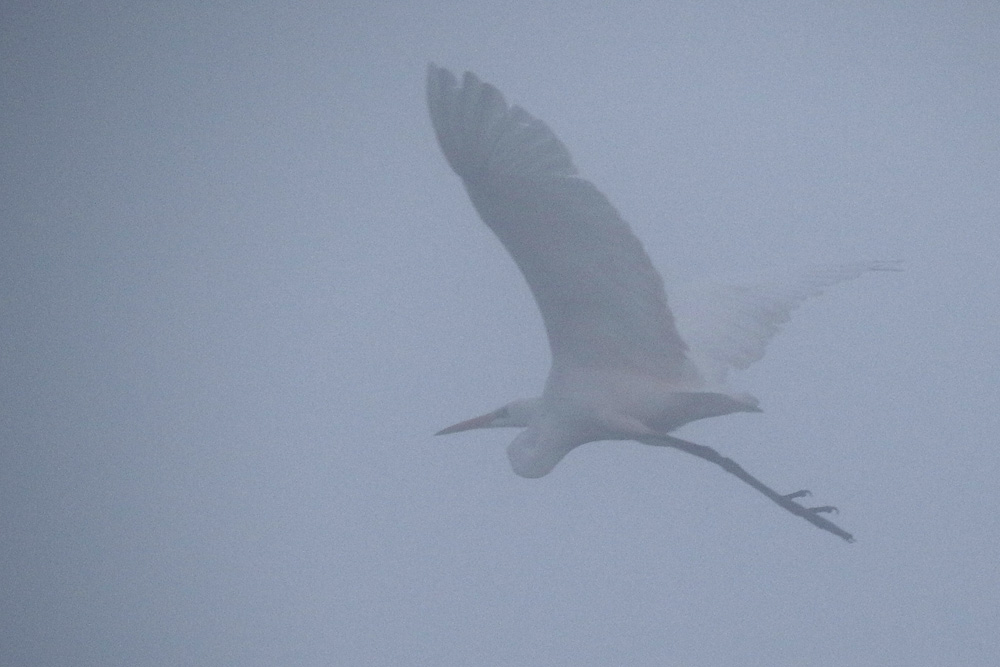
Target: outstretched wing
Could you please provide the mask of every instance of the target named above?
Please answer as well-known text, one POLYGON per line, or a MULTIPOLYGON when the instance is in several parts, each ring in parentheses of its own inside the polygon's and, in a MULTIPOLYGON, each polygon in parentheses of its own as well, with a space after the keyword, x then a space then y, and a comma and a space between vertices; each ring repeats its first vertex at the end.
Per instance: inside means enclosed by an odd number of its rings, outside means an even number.
POLYGON ((690 349, 690 354, 707 381, 712 384, 721 384, 729 369, 744 369, 764 355, 766 345, 789 318, 791 312, 808 298, 821 294, 827 287, 858 277, 868 271, 898 270, 898 262, 873 261, 812 267, 787 280, 741 285, 711 284, 672 288, 672 298, 677 325, 690 349))
POLYGON ((628 369, 672 381, 691 381, 696 375, 667 305, 663 283, 637 238, 603 195, 578 174, 565 147, 546 125, 517 106, 509 107, 498 90, 467 72, 460 84, 449 71, 430 64, 427 84, 428 106, 438 141, 451 167, 460 176, 477 211, 515 260, 531 289, 543 317, 555 366, 628 369))

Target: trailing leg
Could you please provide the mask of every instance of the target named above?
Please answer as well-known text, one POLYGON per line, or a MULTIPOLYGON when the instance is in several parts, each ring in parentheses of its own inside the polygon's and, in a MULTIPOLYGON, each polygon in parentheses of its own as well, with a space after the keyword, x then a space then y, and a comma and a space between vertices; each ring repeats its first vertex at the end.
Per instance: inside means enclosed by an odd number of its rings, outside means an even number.
POLYGON ((802 490, 787 494, 780 494, 756 478, 734 461, 720 454, 712 448, 666 435, 644 438, 640 442, 652 445, 673 447, 718 465, 754 488, 788 511, 801 517, 821 529, 829 532, 849 542, 855 541, 852 535, 820 515, 824 513, 834 513, 838 511, 834 506, 806 507, 797 503, 795 499, 810 495, 810 491, 802 490))

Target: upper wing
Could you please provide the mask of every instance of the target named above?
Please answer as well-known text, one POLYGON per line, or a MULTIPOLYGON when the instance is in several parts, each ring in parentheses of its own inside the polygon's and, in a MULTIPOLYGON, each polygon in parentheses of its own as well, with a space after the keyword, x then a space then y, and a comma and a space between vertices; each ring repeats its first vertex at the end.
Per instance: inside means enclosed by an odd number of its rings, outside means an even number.
POLYGON ((744 369, 763 356, 767 344, 789 318, 791 312, 807 298, 821 294, 825 288, 855 278, 868 271, 898 270, 898 262, 872 261, 814 267, 803 271, 789 280, 742 285, 711 284, 672 289, 674 310, 678 326, 690 348, 690 354, 710 385, 722 383, 729 368, 744 369))
POLYGON ((476 210, 513 257, 529 285, 542 313, 555 365, 634 369, 670 381, 692 380, 696 375, 667 305, 662 281, 636 237, 603 195, 591 183, 579 177, 566 149, 546 125, 517 106, 509 107, 498 90, 467 72, 460 86, 449 71, 429 65, 427 92, 430 114, 439 143, 451 167, 462 178, 476 210))

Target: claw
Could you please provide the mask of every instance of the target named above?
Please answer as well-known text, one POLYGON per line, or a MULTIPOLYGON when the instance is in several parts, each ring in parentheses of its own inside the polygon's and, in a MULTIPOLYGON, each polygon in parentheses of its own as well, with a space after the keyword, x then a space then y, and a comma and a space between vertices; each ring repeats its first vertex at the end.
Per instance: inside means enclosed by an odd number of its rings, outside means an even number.
POLYGON ((791 500, 802 497, 811 496, 811 492, 808 490, 800 490, 795 492, 784 495, 785 499, 791 500))
POLYGON ((819 507, 809 508, 809 511, 816 513, 830 513, 839 514, 838 508, 834 506, 821 506, 819 507))

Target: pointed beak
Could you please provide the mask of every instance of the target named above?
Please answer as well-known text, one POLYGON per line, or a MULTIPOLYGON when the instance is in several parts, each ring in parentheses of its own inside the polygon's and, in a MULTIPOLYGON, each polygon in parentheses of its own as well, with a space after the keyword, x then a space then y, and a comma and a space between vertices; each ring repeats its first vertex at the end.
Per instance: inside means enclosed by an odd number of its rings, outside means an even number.
POLYGON ((434 435, 444 435, 472 429, 488 427, 495 417, 496 412, 491 412, 450 426, 439 431, 434 435))

